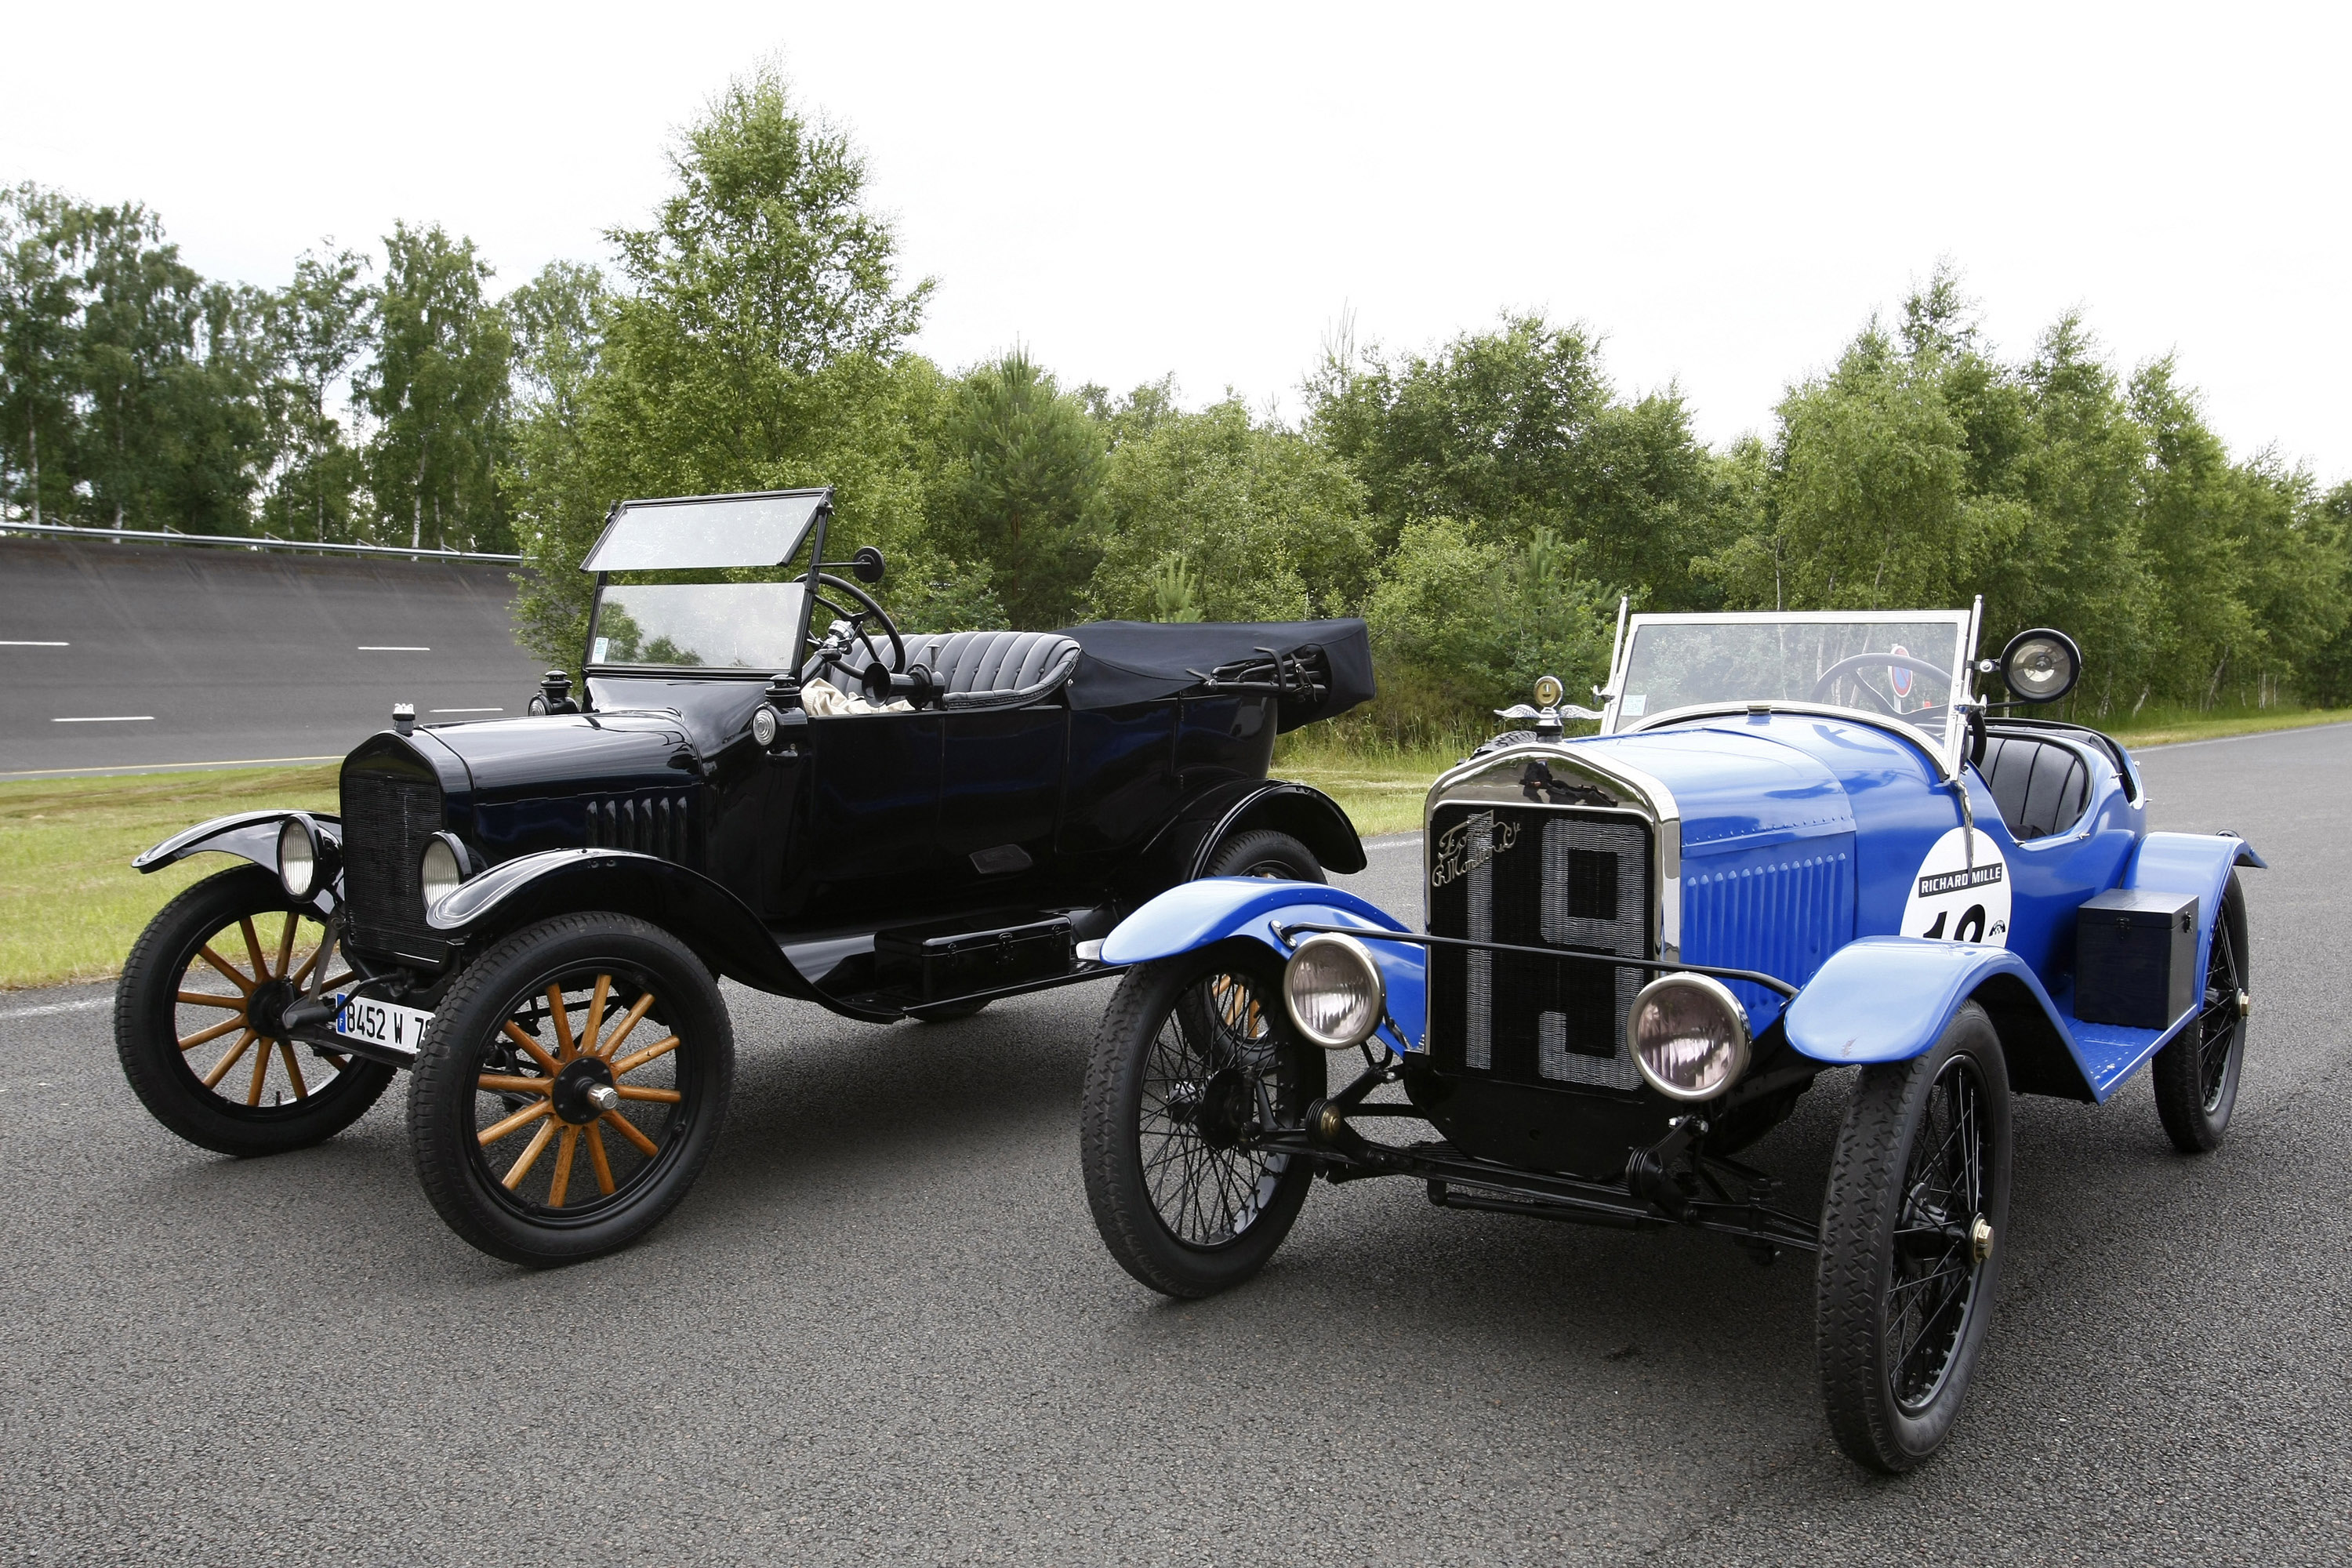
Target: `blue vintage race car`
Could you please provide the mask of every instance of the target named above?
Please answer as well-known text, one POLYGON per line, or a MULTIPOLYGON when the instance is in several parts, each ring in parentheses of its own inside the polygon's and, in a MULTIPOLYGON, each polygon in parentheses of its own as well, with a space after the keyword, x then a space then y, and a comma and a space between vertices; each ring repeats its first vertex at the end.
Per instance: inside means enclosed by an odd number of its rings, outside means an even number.
POLYGON ((2239 837, 2147 832, 2144 789, 2126 748, 2093 729, 2020 716, 2073 688, 2081 655, 2061 632, 2021 633, 1996 662, 1975 656, 1982 603, 1952 611, 1622 616, 1603 710, 1562 709, 1559 681, 1539 682, 1532 728, 1500 736, 1434 784, 1425 812, 1426 934, 1350 893, 1307 882, 1222 879, 1172 888, 1116 928, 1103 961, 1131 965, 1100 1030, 1084 1100, 1084 1173, 1099 1231, 1123 1267, 1155 1290, 1197 1297, 1248 1279, 1281 1243, 1318 1171, 1334 1182, 1387 1173, 1423 1180, 1437 1205, 1623 1226, 1696 1226, 1759 1251, 1817 1253, 1818 1370, 1834 1436, 1863 1465, 1902 1471, 1933 1453, 1950 1427, 1980 1349, 1996 1294, 2011 1174, 2011 1093, 2104 1101, 2145 1065, 2173 1143, 2192 1153, 2221 1141, 2236 1100, 2250 999, 2246 912, 2235 868, 2263 863, 2239 837), (1772 1180, 1732 1157, 1783 1119, 1821 1073, 1860 1068, 1818 1220, 1775 1206, 1772 1180), (1326 1054, 1361 1052, 1363 1068, 1334 1091, 1326 1054), (1976 678, 1999 674, 2010 700, 1980 700, 1976 678), (1569 718, 1598 719, 1598 735, 1564 739, 1569 718))

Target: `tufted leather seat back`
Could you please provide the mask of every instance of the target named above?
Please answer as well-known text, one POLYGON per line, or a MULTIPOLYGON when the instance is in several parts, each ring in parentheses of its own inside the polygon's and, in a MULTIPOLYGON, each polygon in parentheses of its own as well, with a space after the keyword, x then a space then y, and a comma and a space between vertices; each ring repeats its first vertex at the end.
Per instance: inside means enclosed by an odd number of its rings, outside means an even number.
POLYGON ((2088 805, 2089 773, 2080 754, 2067 745, 2032 736, 1994 734, 1988 736, 1979 773, 1997 802, 2004 823, 2020 841, 2063 833, 2075 826, 2088 805))
POLYGON ((908 662, 928 665, 944 689, 948 708, 1014 706, 1042 699, 1067 681, 1081 651, 1075 639, 1050 632, 972 631, 919 636, 907 639, 908 662))

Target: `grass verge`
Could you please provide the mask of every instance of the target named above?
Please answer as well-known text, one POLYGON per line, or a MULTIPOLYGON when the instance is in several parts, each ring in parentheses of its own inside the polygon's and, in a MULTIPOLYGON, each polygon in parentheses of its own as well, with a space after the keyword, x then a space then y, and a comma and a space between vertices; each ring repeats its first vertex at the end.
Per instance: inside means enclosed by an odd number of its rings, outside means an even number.
POLYGON ((117 973, 131 943, 161 905, 184 887, 231 864, 224 856, 204 854, 147 877, 130 869, 131 858, 183 827, 227 813, 269 806, 335 809, 337 769, 331 765, 0 783, 0 990, 108 978, 117 973))

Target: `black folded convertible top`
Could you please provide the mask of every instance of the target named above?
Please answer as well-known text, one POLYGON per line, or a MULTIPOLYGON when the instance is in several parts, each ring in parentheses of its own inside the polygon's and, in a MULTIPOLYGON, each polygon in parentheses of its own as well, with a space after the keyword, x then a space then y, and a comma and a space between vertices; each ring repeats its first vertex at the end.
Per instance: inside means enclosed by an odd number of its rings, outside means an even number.
POLYGON ((1284 732, 1316 720, 1332 718, 1373 697, 1375 685, 1366 623, 1353 617, 1285 623, 1163 623, 1108 621, 1067 628, 1062 633, 1079 643, 1082 651, 1067 689, 1074 709, 1100 709, 1156 700, 1213 689, 1278 689, 1282 696, 1278 726, 1284 732))

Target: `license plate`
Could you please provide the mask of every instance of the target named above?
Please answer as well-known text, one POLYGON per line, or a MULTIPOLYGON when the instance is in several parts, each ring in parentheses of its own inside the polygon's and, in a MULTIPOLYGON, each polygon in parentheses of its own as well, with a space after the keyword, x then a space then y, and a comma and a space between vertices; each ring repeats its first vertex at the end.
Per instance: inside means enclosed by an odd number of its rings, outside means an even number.
POLYGON ((372 998, 338 995, 333 1031, 339 1035, 411 1054, 416 1052, 426 1026, 432 1021, 433 1014, 372 998))

